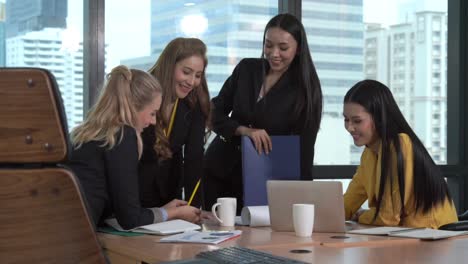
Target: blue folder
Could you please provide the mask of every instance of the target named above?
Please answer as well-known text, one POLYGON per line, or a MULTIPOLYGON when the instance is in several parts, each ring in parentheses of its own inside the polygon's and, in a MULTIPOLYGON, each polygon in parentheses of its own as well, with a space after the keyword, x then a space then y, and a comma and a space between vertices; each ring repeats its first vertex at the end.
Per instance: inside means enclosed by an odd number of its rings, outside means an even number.
POLYGON ((242 166, 244 201, 244 206, 268 205, 266 185, 267 180, 300 180, 300 145, 299 136, 271 136, 272 144, 272 151, 268 154, 258 154, 258 153, 249 137, 243 136, 241 139, 242 161, 242 166))

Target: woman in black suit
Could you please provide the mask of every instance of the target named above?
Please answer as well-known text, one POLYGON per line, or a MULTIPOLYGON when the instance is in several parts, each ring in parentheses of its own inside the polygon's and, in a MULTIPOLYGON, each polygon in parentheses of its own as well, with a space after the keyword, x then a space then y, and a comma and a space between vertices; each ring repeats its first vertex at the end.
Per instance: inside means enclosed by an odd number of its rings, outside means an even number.
POLYGON ((218 96, 213 98, 212 102, 214 106, 212 124, 217 136, 207 150, 205 157, 206 166, 204 184, 205 201, 208 208, 215 202, 217 197, 228 196, 236 197, 238 201, 238 213, 243 206, 242 197, 242 187, 240 141, 240 136, 246 136, 250 137, 259 153, 267 153, 273 148, 269 135, 300 135, 301 157, 301 174, 304 179, 312 179, 312 172, 314 152, 314 146, 321 119, 322 103, 322 95, 320 83, 311 57, 304 28, 300 21, 290 14, 281 14, 272 18, 265 27, 264 35, 262 59, 244 59, 237 65, 232 74, 225 82, 218 96))
POLYGON ((73 148, 68 166, 74 171, 81 183, 93 221, 96 226, 102 224, 107 218, 114 217, 123 228, 130 229, 140 226, 178 218, 197 223, 200 219, 200 210, 191 206, 187 206, 185 201, 173 200, 164 205, 142 207, 139 200, 138 172, 138 164, 142 151, 142 144, 140 133, 150 124, 156 124, 156 112, 160 110, 162 89, 157 80, 147 73, 141 70, 131 69, 121 65, 114 68, 108 76, 107 82, 103 89, 100 97, 88 114, 84 122, 75 128, 71 134, 73 148))
MULTIPOLYGON (((140 164, 140 192, 142 205, 150 207, 160 206, 175 198, 182 199, 182 188, 184 188, 185 198, 188 200, 202 174, 204 149, 205 130, 210 112, 210 101, 205 74, 205 70, 207 65, 206 46, 201 40, 194 38, 176 38, 167 45, 155 64, 149 71, 154 76, 159 80, 164 90, 161 109, 158 115, 158 121, 164 129, 160 144, 156 144, 157 133, 154 124, 145 129, 142 135, 143 141, 143 155, 140 164)), ((201 190, 198 190, 192 204, 198 208, 201 204, 201 190)))

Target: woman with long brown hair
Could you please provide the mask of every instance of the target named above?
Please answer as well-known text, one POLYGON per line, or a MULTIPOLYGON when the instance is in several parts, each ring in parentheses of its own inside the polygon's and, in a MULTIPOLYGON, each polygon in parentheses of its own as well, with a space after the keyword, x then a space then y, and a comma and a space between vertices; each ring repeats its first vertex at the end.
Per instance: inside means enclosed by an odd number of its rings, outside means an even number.
MULTIPOLYGON (((162 100, 161 109, 158 115, 158 124, 162 129, 163 136, 158 138, 157 126, 152 125, 145 129, 142 135, 144 148, 142 160, 140 164, 140 177, 141 201, 144 206, 160 206, 175 198, 182 199, 182 187, 187 200, 190 197, 202 175, 205 133, 210 114, 210 103, 207 84, 205 76, 205 71, 207 66, 206 47, 202 41, 196 38, 176 38, 169 43, 163 51, 154 66, 148 71, 159 80, 164 91, 162 100)), ((196 193, 193 205, 197 207, 201 205, 201 189, 196 193)))

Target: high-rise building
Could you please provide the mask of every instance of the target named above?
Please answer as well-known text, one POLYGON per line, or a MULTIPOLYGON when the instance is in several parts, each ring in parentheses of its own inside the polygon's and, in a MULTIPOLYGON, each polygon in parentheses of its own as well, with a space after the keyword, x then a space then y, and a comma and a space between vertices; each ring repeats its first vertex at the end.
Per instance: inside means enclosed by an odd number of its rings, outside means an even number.
POLYGON ((72 128, 83 120, 83 46, 81 42, 75 49, 70 49, 64 40, 64 36, 65 30, 58 28, 47 28, 42 30, 29 32, 15 37, 8 38, 6 42, 6 65, 11 66, 41 67, 50 70, 56 78, 64 103, 69 127, 72 128))
POLYGON ((364 53, 363 49, 364 35, 363 10, 362 1, 351 0, 335 1, 313 0, 304 0, 302 3, 302 21, 306 30, 312 55, 322 86, 324 97, 324 115, 342 119, 342 105, 343 97, 347 90, 357 82, 363 79, 363 57, 364 53))
POLYGON ((0 3, 0 67, 6 66, 5 65, 5 3, 1 2, 0 3))
POLYGON ((447 13, 441 12, 426 11, 414 13, 414 18, 411 22, 394 25, 387 28, 376 26, 368 26, 366 31, 365 62, 365 73, 367 78, 376 79, 389 86, 401 110, 411 126, 437 163, 446 163, 447 135, 446 136, 447 113, 447 13))
POLYGON ((380 24, 375 23, 371 24, 366 24, 366 26, 364 49, 364 74, 366 79, 371 79, 378 80, 384 83, 389 83, 389 67, 388 67, 382 65, 388 65, 389 55, 387 30, 380 24))
POLYGON ((67 0, 8 0, 6 3, 6 34, 7 38, 12 37, 33 31, 38 31, 47 28, 66 28, 67 8, 67 0))
POLYGON ((330 151, 327 145, 316 144, 316 163, 321 165, 340 164, 359 164, 362 149, 354 146, 352 139, 342 127, 343 98, 348 89, 364 78, 363 71, 364 44, 363 1, 353 0, 328 1, 322 0, 302 0, 302 22, 306 30, 311 53, 322 87, 324 105, 321 128, 316 142, 333 142, 334 150, 330 151), (331 153, 346 153, 339 155, 335 155, 331 153), (331 133, 332 129, 337 130, 331 133))

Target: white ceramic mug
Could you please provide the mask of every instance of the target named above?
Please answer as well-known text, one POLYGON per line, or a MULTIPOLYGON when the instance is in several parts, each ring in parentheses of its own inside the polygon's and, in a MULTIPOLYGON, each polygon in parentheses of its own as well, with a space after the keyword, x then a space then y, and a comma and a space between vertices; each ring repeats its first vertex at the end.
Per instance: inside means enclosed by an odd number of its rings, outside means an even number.
POLYGON ((224 197, 223 198, 219 198, 217 199, 217 203, 212 206, 212 212, 215 217, 220 223, 221 226, 234 226, 235 222, 236 211, 237 203, 236 198, 224 197), (219 214, 216 213, 216 208, 219 207, 218 210, 219 214))
POLYGON ((314 204, 293 204, 293 223, 296 236, 303 237, 309 237, 312 235, 314 222, 314 204))

